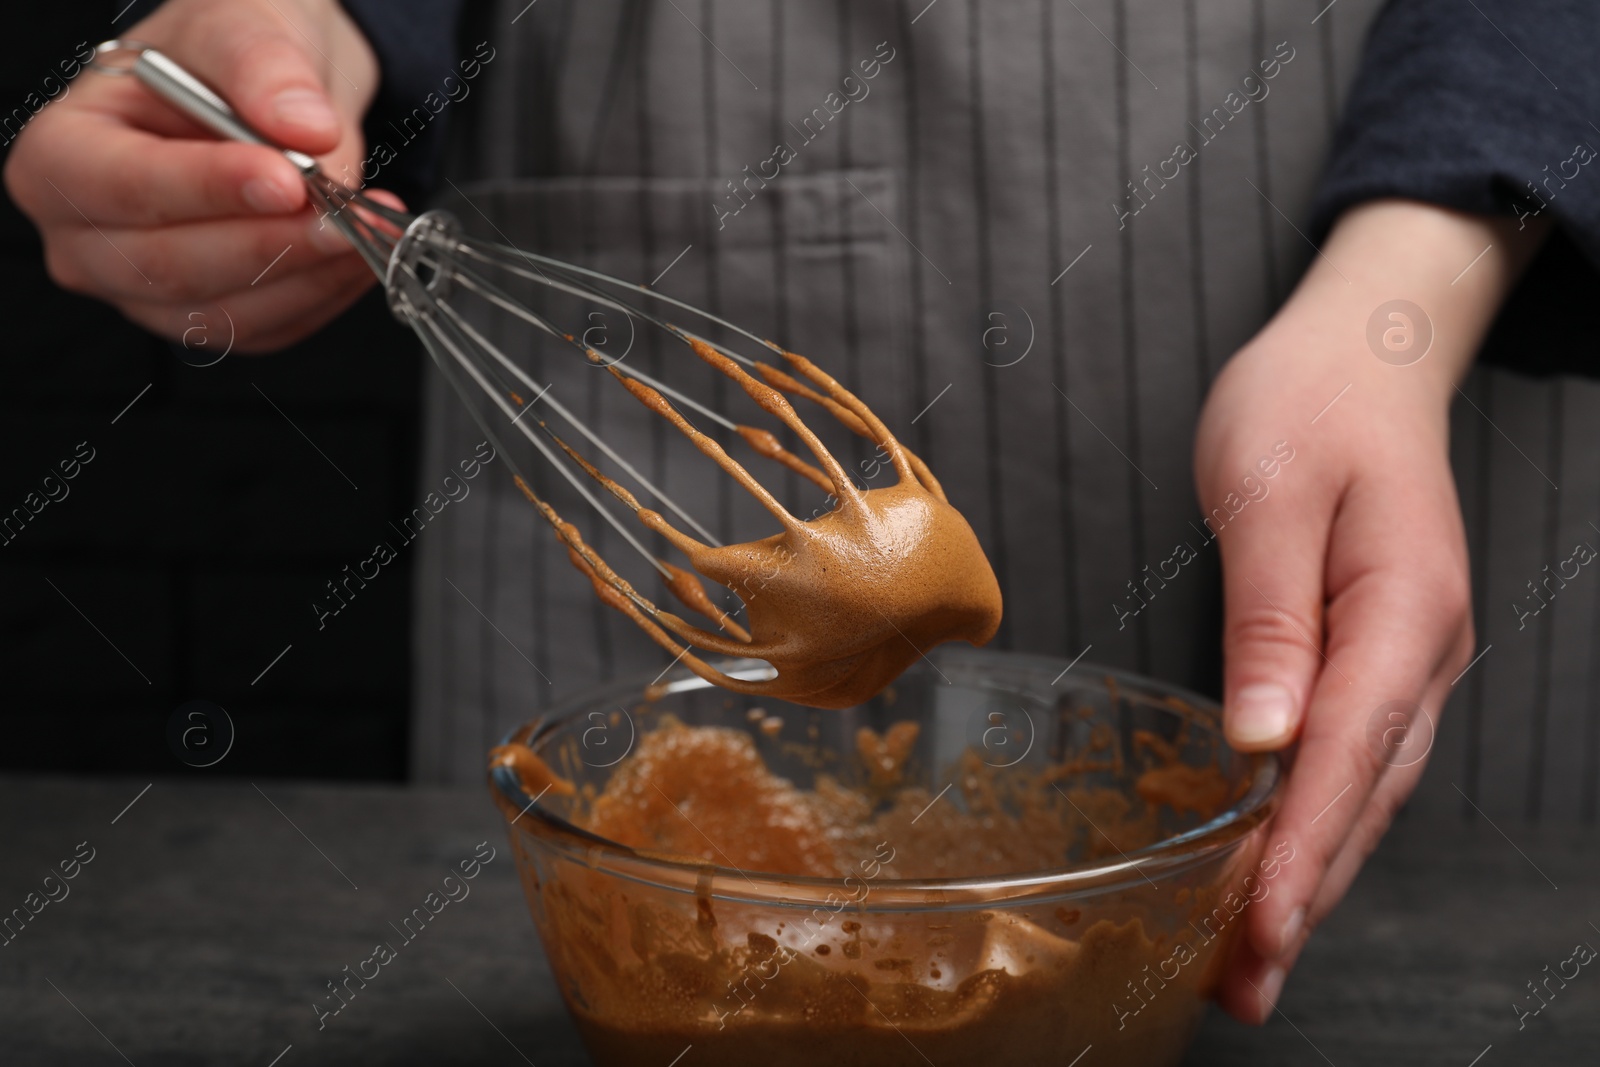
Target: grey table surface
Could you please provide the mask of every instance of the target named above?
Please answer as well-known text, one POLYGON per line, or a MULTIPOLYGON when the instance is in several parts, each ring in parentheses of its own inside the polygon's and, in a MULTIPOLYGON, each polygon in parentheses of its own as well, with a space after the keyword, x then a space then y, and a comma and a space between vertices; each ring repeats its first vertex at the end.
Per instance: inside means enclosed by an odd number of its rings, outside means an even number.
MULTIPOLYGON (((140 780, 18 776, 0 778, 0 914, 9 914, 85 841, 95 857, 0 952, 0 1064, 56 1067, 345 1064, 580 1065, 588 1062, 555 990, 520 893, 499 815, 484 792, 205 779, 140 780), (391 928, 485 840, 497 851, 463 900, 451 904, 320 1032, 312 1005, 329 981, 394 933, 391 928)), ((1316 933, 1268 1026, 1247 1028, 1213 1011, 1188 1062, 1192 1064, 1389 1064, 1496 1067, 1505 1064, 1591 1064, 1600 1059, 1600 970, 1586 967, 1520 1028, 1513 1003, 1532 1005, 1525 985, 1570 957, 1577 942, 1600 945, 1600 834, 1594 828, 1413 822, 1400 823, 1372 858, 1343 907, 1316 933)))

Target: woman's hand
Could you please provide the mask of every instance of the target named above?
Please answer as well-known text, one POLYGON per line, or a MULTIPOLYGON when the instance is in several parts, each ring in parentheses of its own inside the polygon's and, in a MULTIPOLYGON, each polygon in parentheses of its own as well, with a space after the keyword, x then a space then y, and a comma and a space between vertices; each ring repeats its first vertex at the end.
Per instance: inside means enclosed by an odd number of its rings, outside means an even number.
MULTIPOLYGON (((85 71, 65 97, 42 110, 17 139, 4 170, 5 188, 41 231, 49 274, 62 287, 107 300, 138 324, 174 340, 220 304, 234 324, 236 350, 277 348, 313 333, 356 299, 374 281, 370 270, 331 225, 318 221, 296 168, 273 149, 218 140, 133 79, 85 71)), ((127 32, 127 38, 156 46, 211 85, 265 138, 318 157, 328 174, 351 185, 364 149, 359 123, 378 86, 378 62, 336 0, 172 0, 127 32)))
POLYGON ((1385 201, 1361 206, 1343 216, 1287 305, 1227 366, 1209 394, 1197 434, 1196 473, 1200 501, 1221 548, 1225 593, 1225 729, 1231 744, 1242 750, 1276 750, 1300 742, 1266 847, 1292 853, 1266 895, 1246 911, 1246 930, 1218 998, 1241 1021, 1265 1021, 1309 933, 1337 904, 1421 775, 1423 765, 1390 701, 1419 706, 1434 721, 1473 648, 1468 553, 1447 450, 1450 402, 1498 308, 1543 234, 1411 202, 1385 201), (1383 307, 1399 299, 1415 308, 1383 307))

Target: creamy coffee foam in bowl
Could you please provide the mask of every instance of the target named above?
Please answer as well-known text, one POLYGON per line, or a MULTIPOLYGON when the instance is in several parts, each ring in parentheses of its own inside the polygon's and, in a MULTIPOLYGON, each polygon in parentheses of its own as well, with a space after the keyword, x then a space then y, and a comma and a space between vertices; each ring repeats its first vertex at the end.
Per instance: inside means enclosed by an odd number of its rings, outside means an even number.
POLYGON ((1177 817, 1197 825, 1238 799, 1240 791, 1216 766, 1189 766, 1178 757, 1182 742, 1135 730, 1127 752, 1109 729, 1097 724, 1088 745, 1041 769, 995 768, 970 749, 955 762, 946 794, 905 783, 919 728, 910 721, 857 732, 852 775, 818 773, 811 788, 800 788, 769 770, 757 738, 739 729, 688 726, 668 716, 646 733, 601 788, 576 786, 519 743, 496 750, 495 761, 514 770, 527 793, 567 793, 574 824, 646 855, 744 872, 840 879, 838 891, 818 908, 783 908, 720 899, 737 891, 737 875, 693 899, 628 884, 577 863, 560 863, 537 888, 536 913, 552 964, 592 1053, 603 1063, 669 1062, 691 1044, 697 1064, 922 1063, 921 1048, 937 1063, 1066 1063, 1090 1044, 1103 1050, 1082 1063, 1177 1063, 1237 925, 1210 917, 1224 893, 1220 885, 1177 880, 1083 908, 1066 901, 1021 911, 1008 907, 877 911, 873 896, 892 880, 1014 875, 1133 852, 1162 839, 1177 817), (1188 942, 1167 933, 1176 911, 1194 922, 1188 942), (1130 789, 1092 785, 1110 770, 1125 776, 1130 789))

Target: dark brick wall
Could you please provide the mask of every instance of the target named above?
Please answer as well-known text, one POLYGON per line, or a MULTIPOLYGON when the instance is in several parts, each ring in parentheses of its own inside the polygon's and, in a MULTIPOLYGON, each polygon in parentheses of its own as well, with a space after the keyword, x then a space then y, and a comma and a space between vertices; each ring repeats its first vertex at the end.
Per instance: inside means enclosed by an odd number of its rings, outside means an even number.
MULTIPOLYGON (((320 633, 310 604, 344 566, 360 560, 414 502, 420 355, 415 339, 389 317, 377 292, 312 340, 272 357, 229 356, 211 368, 188 366, 173 347, 128 324, 112 308, 56 290, 43 272, 37 235, 9 201, 0 203, 0 517, 17 507, 85 440, 95 451, 60 501, 47 504, 0 552, 0 768, 379 778, 403 778, 409 679, 409 554, 404 554, 320 633), (164 726, 175 707, 191 699, 211 700, 228 711, 238 735, 226 759, 205 771, 190 771, 168 750, 164 726), (255 684, 251 683, 288 645, 290 650, 255 684)), ((0 73, 0 112, 16 104, 79 43, 112 37, 117 4, 49 5, 32 13, 0 73)))

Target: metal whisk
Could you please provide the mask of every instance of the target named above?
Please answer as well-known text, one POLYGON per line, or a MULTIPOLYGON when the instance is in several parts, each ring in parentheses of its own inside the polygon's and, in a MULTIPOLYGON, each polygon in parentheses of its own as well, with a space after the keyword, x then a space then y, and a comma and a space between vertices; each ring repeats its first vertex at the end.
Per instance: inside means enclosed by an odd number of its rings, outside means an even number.
MULTIPOLYGON (((278 149, 300 170, 314 202, 383 281, 392 313, 416 332, 439 369, 454 386, 486 437, 507 460, 517 484, 588 573, 601 597, 661 639, 660 626, 697 647, 732 653, 751 640, 747 630, 711 603, 695 575, 660 558, 600 500, 596 485, 634 511, 648 526, 685 551, 721 545, 709 531, 645 476, 470 322, 450 301, 467 293, 519 319, 612 374, 640 401, 665 417, 791 528, 794 521, 748 473, 680 414, 679 407, 740 436, 754 448, 838 498, 853 498, 859 492, 842 467, 778 394, 798 396, 820 405, 845 426, 882 448, 904 481, 944 502, 944 494, 924 463, 898 443, 867 407, 807 361, 730 322, 645 286, 509 246, 465 238, 457 218, 444 211, 401 213, 328 177, 303 153, 278 149), (625 369, 508 294, 495 279, 503 273, 626 315, 630 320, 664 330, 737 385, 798 435, 818 461, 816 465, 789 451, 769 432, 740 424, 630 364, 625 369), (717 622, 721 636, 691 627, 662 611, 615 572, 534 489, 480 406, 484 396, 514 429, 658 572, 679 601, 717 622), (603 474, 535 410, 537 405, 573 431, 700 539, 697 543, 664 522, 619 482, 603 474), (641 308, 641 298, 744 338, 789 368, 750 358, 641 308)), ((98 46, 94 70, 133 76, 163 98, 223 137, 275 148, 240 119, 219 95, 163 53, 135 41, 109 41, 98 46)))

